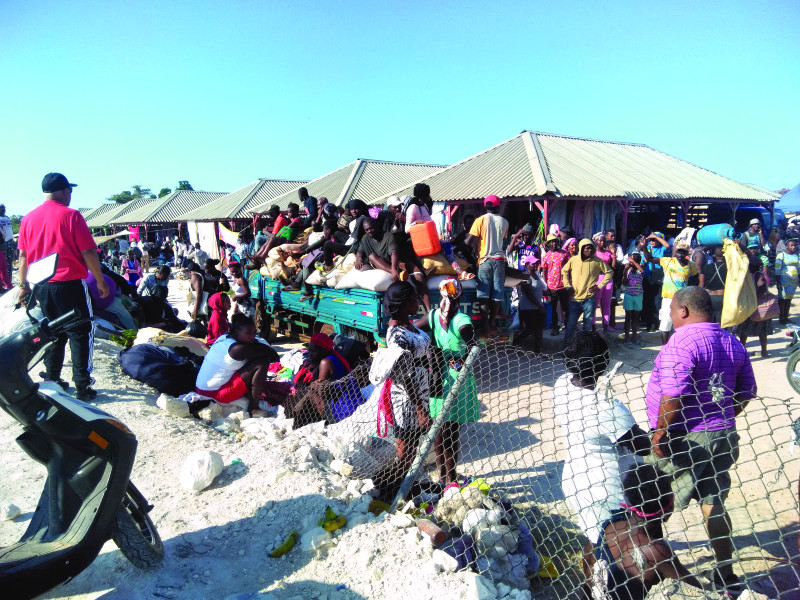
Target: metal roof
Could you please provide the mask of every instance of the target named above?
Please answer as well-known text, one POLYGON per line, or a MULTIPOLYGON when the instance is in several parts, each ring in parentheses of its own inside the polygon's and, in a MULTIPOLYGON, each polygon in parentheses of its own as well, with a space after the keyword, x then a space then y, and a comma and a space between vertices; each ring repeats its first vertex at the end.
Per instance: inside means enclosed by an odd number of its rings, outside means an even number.
MULTIPOLYGON (((353 162, 324 176, 304 184, 310 195, 318 198, 323 196, 336 205, 342 206, 352 199, 358 198, 370 203, 377 198, 400 185, 404 185, 442 170, 445 166, 439 165, 358 159, 353 162)), ((290 202, 299 202, 296 188, 251 209, 250 213, 264 213, 272 204, 276 204, 284 210, 290 202)))
POLYGON ((649 199, 723 199, 758 201, 774 201, 778 195, 730 179, 641 144, 613 142, 526 131, 516 136, 434 174, 388 192, 373 203, 381 203, 390 195, 410 194, 416 182, 430 184, 432 198, 439 201, 478 200, 492 193, 504 198, 521 198, 542 196, 548 192, 558 197, 573 197, 649 199))
POLYGON ((191 190, 176 190, 161 198, 150 199, 131 210, 116 215, 108 222, 116 224, 164 223, 177 221, 178 216, 226 195, 222 192, 210 192, 191 190))
POLYGON ((259 179, 251 184, 206 204, 177 216, 176 221, 192 221, 215 220, 249 218, 250 214, 249 209, 264 203, 269 203, 271 199, 302 186, 306 181, 259 179))
POLYGON ((140 201, 134 201, 126 203, 108 203, 102 204, 90 214, 85 216, 85 220, 90 228, 95 227, 103 227, 109 224, 109 220, 119 214, 126 209, 130 209, 130 205, 140 201))

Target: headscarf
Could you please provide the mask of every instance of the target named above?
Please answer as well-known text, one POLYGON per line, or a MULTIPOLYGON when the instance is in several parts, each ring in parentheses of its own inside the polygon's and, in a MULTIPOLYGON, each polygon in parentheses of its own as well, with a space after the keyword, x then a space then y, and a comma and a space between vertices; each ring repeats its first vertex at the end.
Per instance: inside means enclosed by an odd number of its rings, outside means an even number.
POLYGON ((601 231, 596 233, 592 236, 591 240, 596 243, 599 239, 605 239, 605 235, 606 235, 604 231, 601 231))
POLYGON ((573 237, 568 239, 563 243, 562 248, 566 251, 570 245, 570 244, 574 243, 578 244, 576 238, 573 237))
POLYGON ((413 284, 406 281, 399 281, 391 284, 386 291, 384 295, 384 307, 389 314, 394 318, 403 306, 417 295, 416 289, 413 284))
POLYGON ((443 280, 439 285, 439 289, 441 296, 440 307, 440 319, 442 327, 446 330, 449 326, 449 321, 458 309, 458 301, 464 291, 459 279, 449 278, 443 280))
POLYGON ((229 324, 227 318, 227 310, 223 306, 223 297, 224 293, 218 292, 211 295, 208 300, 208 306, 212 311, 209 317, 208 328, 208 333, 206 343, 209 345, 213 344, 218 338, 229 332, 229 324))
POLYGON ((348 361, 335 349, 333 340, 327 335, 323 333, 316 333, 309 338, 309 342, 329 352, 338 359, 348 372, 350 371, 350 366, 348 361))

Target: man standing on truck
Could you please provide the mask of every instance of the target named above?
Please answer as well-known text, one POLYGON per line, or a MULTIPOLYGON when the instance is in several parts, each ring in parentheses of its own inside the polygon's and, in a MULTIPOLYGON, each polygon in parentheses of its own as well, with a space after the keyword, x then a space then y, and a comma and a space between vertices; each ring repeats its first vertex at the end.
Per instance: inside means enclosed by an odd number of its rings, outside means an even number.
POLYGON ((484 331, 487 336, 497 335, 496 323, 505 291, 505 247, 503 243, 509 228, 508 221, 499 215, 500 199, 494 194, 485 197, 484 203, 487 213, 475 220, 466 239, 467 245, 479 245, 477 283, 477 297, 480 304, 484 327, 484 331))

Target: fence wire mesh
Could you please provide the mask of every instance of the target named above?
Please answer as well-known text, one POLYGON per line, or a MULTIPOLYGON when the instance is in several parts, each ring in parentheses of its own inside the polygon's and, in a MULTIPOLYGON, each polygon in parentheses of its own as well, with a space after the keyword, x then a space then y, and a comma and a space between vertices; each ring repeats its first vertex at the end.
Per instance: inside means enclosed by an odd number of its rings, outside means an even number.
MULTIPOLYGON (((287 407, 296 428, 318 422, 312 440, 346 464, 349 477, 373 480, 390 502, 408 474, 414 482, 397 508, 434 524, 434 544, 454 558, 454 569, 468 569, 515 588, 530 589, 536 599, 561 599, 594 594, 594 598, 720 598, 723 587, 713 581, 732 570, 744 587, 772 598, 797 598, 800 587, 797 490, 800 466, 799 431, 793 427, 788 400, 757 396, 737 418, 738 450, 724 446, 734 439, 691 441, 692 447, 708 445, 718 457, 708 471, 702 453, 683 454, 681 445, 671 446, 674 462, 691 468, 695 483, 653 470, 654 456, 638 456, 626 449, 642 439, 649 448, 646 391, 653 367, 652 361, 616 363, 613 348, 607 368, 593 390, 574 385, 574 365, 563 354, 539 355, 506 345, 488 344, 467 366, 432 352, 390 354, 386 349, 356 365, 351 374, 335 382, 312 384, 287 407), (436 440, 412 469, 417 449, 425 445, 425 432, 416 427, 440 409, 443 400, 456 385, 454 406, 426 432, 436 440), (706 526, 697 494, 710 506, 717 487, 724 496, 726 464, 730 463, 730 488, 724 503, 730 523, 730 535, 718 508, 710 509, 710 530, 706 526), (598 540, 605 549, 606 571, 594 557, 598 540), (643 430, 637 434, 625 434, 635 422, 643 430), (696 489, 686 508, 679 500, 696 489), (623 510, 620 501, 636 509, 623 510)), ((733 393, 715 380, 715 403, 733 393)))

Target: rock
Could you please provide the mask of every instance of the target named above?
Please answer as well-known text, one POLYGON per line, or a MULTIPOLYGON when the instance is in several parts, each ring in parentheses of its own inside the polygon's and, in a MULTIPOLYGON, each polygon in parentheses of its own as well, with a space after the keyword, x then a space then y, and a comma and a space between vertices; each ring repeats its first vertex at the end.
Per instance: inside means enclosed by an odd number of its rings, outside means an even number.
POLYGON ((739 600, 769 600, 768 596, 760 593, 755 592, 749 589, 745 589, 745 591, 739 596, 739 600))
POLYGON ((360 513, 358 513, 348 517, 347 528, 351 529, 357 526, 368 522, 368 515, 360 513))
POLYGON ((375 486, 372 479, 367 479, 363 481, 360 491, 361 495, 368 495, 372 498, 376 498, 380 492, 375 486))
POLYGON ((271 594, 265 593, 264 594, 256 592, 241 592, 226 596, 223 600, 276 600, 275 596, 271 594))
POLYGON ((167 394, 161 394, 156 401, 156 406, 162 410, 166 411, 170 416, 183 417, 190 417, 189 406, 187 403, 167 394))
POLYGON ((389 522, 392 527, 396 529, 400 529, 415 526, 415 522, 412 516, 401 514, 395 514, 390 516, 389 522))
POLYGON ((333 538, 330 533, 326 531, 321 527, 316 527, 303 534, 301 538, 301 548, 308 553, 315 553, 323 548, 332 544, 333 542, 333 538))
POLYGON ((361 495, 360 489, 361 489, 361 480, 352 480, 347 484, 347 489, 348 493, 352 495, 353 497, 357 497, 361 495))
POLYGON ((179 481, 184 488, 199 491, 207 488, 224 469, 224 464, 221 455, 215 452, 206 450, 199 450, 190 454, 184 462, 180 475, 179 481))
POLYGON ((0 506, 0 520, 14 520, 22 513, 19 507, 11 503, 2 503, 0 506))
POLYGON ((339 459, 333 459, 330 464, 330 468, 334 471, 348 477, 353 473, 353 466, 339 459))
POLYGON ((473 534, 478 530, 488 527, 489 524, 487 519, 489 511, 485 509, 472 509, 467 512, 462 524, 462 530, 473 534))
POLYGON ((497 597, 497 591, 491 581, 483 576, 472 573, 467 573, 463 576, 467 585, 467 592, 465 596, 465 600, 495 600, 497 597))
POLYGON ((456 571, 459 565, 458 560, 441 550, 437 549, 433 551, 432 560, 437 573, 440 572, 447 572, 451 573, 456 571))
POLYGON ((297 460, 299 464, 310 462, 312 459, 312 450, 310 446, 301 446, 295 453, 297 460))
POLYGON ((528 590, 523 590, 517 589, 513 590, 510 597, 514 600, 533 600, 531 592, 528 590))
POLYGON ((503 582, 496 583, 497 598, 500 599, 507 597, 511 592, 512 588, 503 582))
POLYGON ((500 558, 517 550, 518 536, 510 527, 503 525, 495 525, 488 528, 478 530, 475 535, 478 546, 478 550, 490 558, 500 558))
POLYGON ((281 479, 288 476, 292 474, 292 471, 288 470, 283 471, 274 471, 268 474, 265 480, 268 485, 272 485, 281 479))
POLYGON ((240 428, 237 422, 227 417, 220 417, 213 420, 213 428, 221 433, 226 434, 239 432, 240 428))

